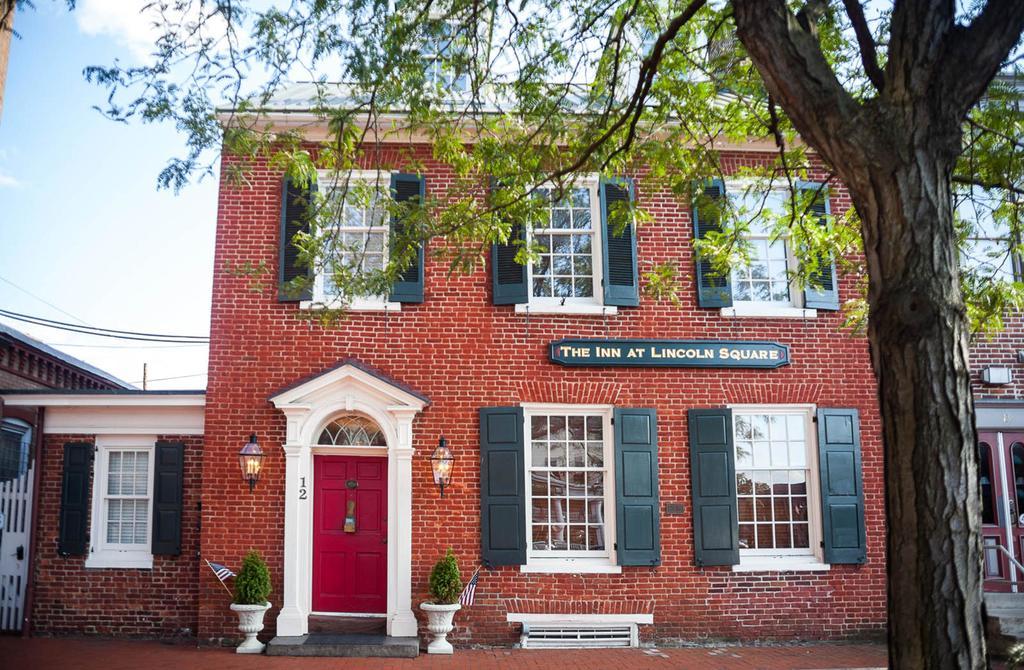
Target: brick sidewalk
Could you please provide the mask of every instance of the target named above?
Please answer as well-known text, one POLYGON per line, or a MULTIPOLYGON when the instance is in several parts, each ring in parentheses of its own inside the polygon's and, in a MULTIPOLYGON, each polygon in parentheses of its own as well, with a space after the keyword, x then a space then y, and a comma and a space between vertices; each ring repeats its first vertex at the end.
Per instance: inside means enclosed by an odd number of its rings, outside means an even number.
POLYGON ((644 668, 682 670, 768 670, 785 669, 822 670, 884 668, 887 660, 885 646, 872 644, 820 644, 796 646, 587 650, 516 650, 512 649, 460 650, 450 657, 420 655, 416 660, 311 658, 240 656, 227 649, 164 644, 157 642, 84 639, 7 638, 0 638, 0 659, 4 668, 23 670, 170 670, 188 669, 235 670, 317 670, 324 668, 391 670, 423 670, 465 668, 488 670, 503 668, 538 670, 549 668, 561 670, 591 669, 630 670, 644 668))

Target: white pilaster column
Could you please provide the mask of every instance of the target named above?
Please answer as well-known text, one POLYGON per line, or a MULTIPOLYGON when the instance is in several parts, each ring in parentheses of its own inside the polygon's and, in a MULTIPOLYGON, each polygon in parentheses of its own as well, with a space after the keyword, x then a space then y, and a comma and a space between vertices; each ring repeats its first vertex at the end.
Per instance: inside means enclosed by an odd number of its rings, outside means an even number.
POLYGON ((307 580, 309 569, 308 543, 301 540, 308 531, 307 522, 309 501, 312 497, 311 482, 307 471, 311 450, 300 441, 299 432, 301 417, 293 413, 287 413, 287 441, 283 448, 285 453, 285 500, 283 602, 277 621, 277 634, 283 636, 298 636, 308 633, 307 580), (305 500, 300 500, 303 478, 306 485, 305 500))
POLYGON ((395 502, 394 517, 391 523, 395 570, 394 589, 389 600, 388 634, 397 637, 413 637, 417 635, 417 622, 412 610, 411 575, 412 549, 412 460, 414 452, 412 445, 412 420, 416 411, 410 408, 402 408, 401 410, 391 409, 397 421, 398 442, 391 451, 391 463, 394 470, 394 487, 391 493, 395 502))

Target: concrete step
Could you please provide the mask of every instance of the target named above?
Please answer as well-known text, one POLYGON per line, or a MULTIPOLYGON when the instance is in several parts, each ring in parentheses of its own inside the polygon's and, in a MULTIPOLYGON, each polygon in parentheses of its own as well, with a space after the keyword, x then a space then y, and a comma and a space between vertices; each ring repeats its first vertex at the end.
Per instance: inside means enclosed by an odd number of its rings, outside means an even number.
POLYGON ((266 654, 272 656, 364 657, 387 658, 415 658, 419 652, 419 640, 415 637, 391 637, 383 635, 365 634, 342 634, 313 633, 303 636, 277 636, 266 645, 266 654))

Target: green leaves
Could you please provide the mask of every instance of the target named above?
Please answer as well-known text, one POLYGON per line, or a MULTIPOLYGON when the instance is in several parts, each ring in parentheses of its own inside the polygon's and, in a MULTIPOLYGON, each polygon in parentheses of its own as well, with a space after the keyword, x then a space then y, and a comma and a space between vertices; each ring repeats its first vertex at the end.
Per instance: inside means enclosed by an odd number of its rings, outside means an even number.
MULTIPOLYGON (((159 185, 176 189, 213 171, 220 148, 232 158, 222 163, 225 179, 240 184, 265 165, 304 185, 321 169, 344 175, 354 170, 385 169, 428 173, 427 160, 449 166, 453 178, 429 183, 427 201, 397 213, 411 221, 389 245, 389 260, 382 269, 346 264, 324 267, 340 247, 332 231, 340 211, 317 205, 316 223, 301 241, 300 258, 330 278, 342 297, 382 292, 408 262, 409 249, 430 239, 430 254, 455 273, 477 269, 491 242, 508 239, 513 223, 531 225, 538 186, 561 188, 575 175, 636 176, 641 196, 631 216, 642 225, 665 214, 646 210, 652 193, 667 192, 688 210, 691 185, 715 178, 741 179, 750 193, 782 192, 769 203, 721 203, 721 228, 695 246, 721 272, 728 272, 750 259, 745 236, 754 224, 774 240, 785 238, 798 259, 790 275, 796 289, 812 283, 823 259, 837 259, 840 274, 864 274, 859 222, 853 209, 834 206, 826 217, 811 211, 812 200, 799 183, 832 170, 800 142, 782 107, 770 99, 759 74, 736 35, 731 3, 635 0, 530 0, 502 4, 449 0, 442 3, 377 0, 304 0, 283 7, 257 8, 253 2, 215 3, 204 12, 166 11, 160 19, 163 34, 149 63, 87 68, 86 78, 109 91, 104 113, 116 121, 173 122, 187 138, 185 155, 171 160, 159 177, 159 185), (723 160, 722 151, 746 151, 743 161, 723 160), (490 179, 502 184, 497 194, 488 195, 490 179), (430 156, 415 148, 415 142, 430 145, 430 156)), ((961 219, 996 228, 1008 253, 1019 256, 1022 185, 1020 84, 1014 72, 998 80, 964 128, 964 151, 954 176, 961 219), (964 209, 967 201, 984 202, 983 214, 964 209)), ((853 98, 871 102, 879 93, 867 78, 848 14, 837 0, 823 4, 814 30, 829 63, 853 98)), ((987 316, 1020 300, 1013 276, 992 282, 992 263, 964 263, 964 290, 979 325, 997 322, 987 316)), ((678 302, 681 280, 693 271, 671 261, 643 267, 645 292, 653 299, 678 302)), ((886 8, 867 16, 868 28, 880 45, 889 23, 886 8)), ((524 245, 517 258, 528 263, 536 253, 524 245)), ((351 259, 369 250, 342 249, 351 259)), ((963 233, 964 245, 980 236, 963 233)), ((884 68, 884 49, 876 57, 884 68)))

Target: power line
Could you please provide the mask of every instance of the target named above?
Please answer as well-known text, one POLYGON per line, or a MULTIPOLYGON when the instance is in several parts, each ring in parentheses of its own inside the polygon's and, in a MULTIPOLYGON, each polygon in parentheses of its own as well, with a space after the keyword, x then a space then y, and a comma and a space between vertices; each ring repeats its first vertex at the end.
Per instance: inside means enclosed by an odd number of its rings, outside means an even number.
MULTIPOLYGON (((197 377, 206 376, 209 374, 205 372, 203 373, 199 373, 188 375, 176 376, 164 378, 150 379, 146 379, 147 383, 153 382, 164 381, 176 380, 197 377)), ((134 385, 143 383, 143 380, 129 382, 134 385)))
POLYGON ((166 349, 171 349, 195 347, 208 346, 208 343, 198 343, 172 344, 152 346, 140 345, 102 345, 90 344, 68 343, 46 343, 51 346, 58 347, 72 347, 98 349, 116 349, 139 350, 166 349))
POLYGON ((11 311, 0 309, 0 316, 5 316, 15 320, 55 329, 82 334, 119 339, 153 342, 203 344, 209 342, 209 338, 204 336, 176 335, 119 330, 77 325, 11 311))
POLYGON ((24 288, 4 277, 0 275, 0 280, 31 297, 61 313, 74 319, 84 325, 88 326, 91 325, 79 317, 66 311, 24 288))

